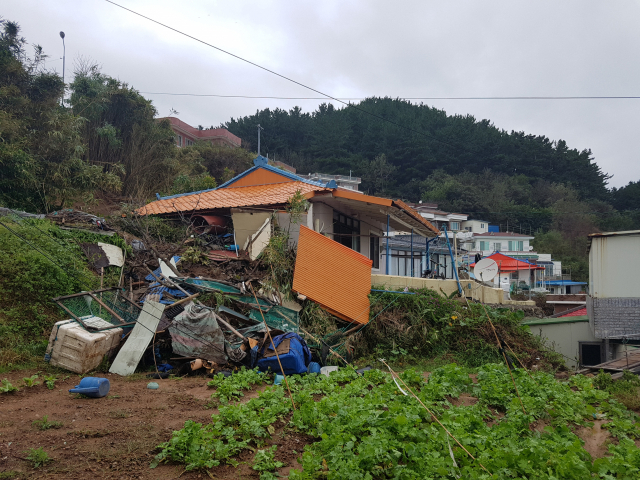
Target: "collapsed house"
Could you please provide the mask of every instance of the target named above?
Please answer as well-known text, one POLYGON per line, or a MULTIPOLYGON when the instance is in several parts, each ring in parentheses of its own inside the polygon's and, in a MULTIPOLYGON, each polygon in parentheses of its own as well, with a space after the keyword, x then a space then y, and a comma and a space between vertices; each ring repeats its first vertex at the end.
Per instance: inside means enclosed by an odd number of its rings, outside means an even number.
POLYGON ((382 240, 390 232, 412 232, 422 237, 433 238, 440 232, 429 222, 402 201, 372 196, 338 186, 334 180, 324 183, 308 180, 290 172, 271 166, 265 157, 259 156, 254 160, 254 166, 214 189, 162 197, 137 210, 142 215, 157 215, 168 218, 190 217, 201 225, 216 229, 232 223, 235 234, 235 243, 239 249, 247 251, 253 257, 260 252, 252 246, 263 231, 262 227, 270 220, 272 213, 276 211, 278 226, 289 231, 291 245, 296 247, 301 224, 371 259, 373 273, 383 273, 380 265, 382 240), (299 222, 292 222, 285 210, 289 201, 298 191, 309 204, 308 210, 301 214, 299 222))
MULTIPOLYGON (((401 201, 371 196, 340 187, 333 180, 326 183, 309 180, 270 165, 266 158, 260 156, 254 160, 254 166, 215 189, 162 197, 137 210, 141 216, 152 215, 190 222, 198 234, 214 241, 205 245, 208 257, 218 262, 237 260, 254 261, 268 244, 276 227, 287 232, 290 247, 297 250, 292 289, 302 299, 309 299, 339 319, 359 326, 369 322, 369 298, 372 274, 381 270, 382 239, 399 230, 432 239, 440 233, 430 223, 401 201), (296 200, 300 208, 292 208, 296 200)), ((190 278, 178 274, 180 257, 158 260, 160 266, 145 278, 144 293, 135 298, 124 289, 99 290, 55 299, 60 308, 71 316, 71 320, 55 326, 46 356, 52 364, 83 373, 97 366, 105 354, 112 357, 111 372, 126 376, 134 372, 145 353, 157 364, 163 341, 177 362, 188 361, 207 370, 229 362, 249 366, 274 365, 273 357, 283 361, 284 373, 294 373, 310 361, 310 355, 299 356, 308 350, 299 327, 298 311, 301 307, 294 302, 284 303, 278 292, 262 290, 260 284, 231 283, 215 278, 190 278), (208 307, 198 302, 197 295, 213 292, 224 295, 226 306, 208 307)), ((97 269, 106 255, 103 245, 84 245, 85 252, 97 269)))

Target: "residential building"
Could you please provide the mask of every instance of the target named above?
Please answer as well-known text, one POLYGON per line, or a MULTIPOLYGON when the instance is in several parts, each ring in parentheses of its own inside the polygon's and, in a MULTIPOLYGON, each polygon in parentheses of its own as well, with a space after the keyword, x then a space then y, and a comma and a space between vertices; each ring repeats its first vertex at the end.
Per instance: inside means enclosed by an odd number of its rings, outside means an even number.
POLYGON ((359 191, 358 185, 361 184, 361 178, 352 176, 340 175, 332 175, 320 173, 310 173, 307 175, 299 175, 299 176, 308 180, 314 181, 322 183, 326 183, 334 180, 339 187, 355 191, 359 191))
MULTIPOLYGON (((399 234, 392 236, 388 239, 389 247, 389 270, 388 275, 393 275, 415 277, 420 277, 428 270, 434 278, 451 279, 455 278, 452 266, 453 262, 446 242, 438 238, 435 244, 434 239, 429 240, 416 235, 399 234)), ((386 265, 386 248, 382 252, 382 262, 386 265)), ((451 251, 455 257, 456 253, 451 244, 451 251)), ((463 253, 458 250, 458 257, 463 253)))
POLYGON ((490 232, 490 226, 488 221, 471 219, 470 220, 466 220, 461 223, 462 229, 466 231, 471 233, 478 234, 486 233, 490 232))
POLYGON ((164 117, 156 120, 168 120, 172 129, 176 135, 176 143, 178 147, 187 147, 199 141, 204 141, 209 142, 214 145, 218 145, 230 147, 241 147, 241 139, 224 128, 206 129, 201 130, 193 127, 175 117, 164 117))
POLYGON ((434 238, 441 232, 403 201, 371 196, 338 186, 335 180, 324 183, 310 180, 269 164, 265 157, 259 156, 254 161, 254 166, 215 189, 163 197, 137 210, 142 215, 152 214, 172 218, 179 218, 182 213, 187 212, 208 222, 207 218, 225 221, 235 235, 236 244, 243 250, 252 250, 252 242, 270 220, 275 211, 279 227, 289 231, 290 245, 295 248, 298 240, 300 225, 304 225, 369 258, 372 262, 372 271, 376 273, 388 273, 386 258, 382 261, 382 250, 386 250, 384 239, 387 232, 413 230, 416 238, 434 238), (297 222, 292 222, 291 217, 286 211, 287 204, 298 191, 310 205, 307 212, 302 214, 297 222))
MULTIPOLYGON (((438 229, 442 231, 446 228, 447 232, 455 232, 463 230, 462 224, 467 220, 468 215, 459 213, 452 213, 443 211, 439 209, 437 204, 433 203, 423 203, 421 202, 417 204, 407 203, 438 229)), ((452 238, 452 233, 448 236, 452 238)))
POLYGON ((469 240, 464 242, 464 248, 469 251, 470 255, 474 255, 478 253, 483 256, 487 256, 495 252, 501 252, 508 256, 530 260, 537 259, 538 255, 534 252, 530 242, 535 237, 512 232, 487 232, 477 233, 472 231, 472 235, 469 240))

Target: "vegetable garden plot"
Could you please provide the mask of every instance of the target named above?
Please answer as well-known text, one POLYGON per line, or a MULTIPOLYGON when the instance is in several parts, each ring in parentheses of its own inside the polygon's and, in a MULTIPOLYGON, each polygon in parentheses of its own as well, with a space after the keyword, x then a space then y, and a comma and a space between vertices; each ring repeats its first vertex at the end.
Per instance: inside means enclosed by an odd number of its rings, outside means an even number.
POLYGON ((578 376, 563 384, 547 373, 528 374, 521 370, 513 372, 527 413, 523 413, 506 368, 494 363, 479 368, 478 384, 473 384, 464 368, 452 364, 432 372, 427 384, 420 374, 412 370, 402 373, 402 378, 450 431, 478 461, 474 462, 453 442, 415 399, 401 394, 389 375, 377 370, 367 371, 362 378, 347 368, 333 373, 328 377, 312 375, 288 377, 296 407, 293 412, 284 387, 267 387, 258 397, 245 402, 221 407, 210 423, 204 425, 189 421, 162 446, 156 461, 184 463, 187 470, 214 468, 223 464, 237 465, 236 455, 247 449, 264 448, 267 443, 276 443, 274 425, 286 423, 286 431, 304 433, 315 439, 299 457, 303 470, 289 470, 289 479, 421 479, 425 478, 444 479, 460 478, 471 479, 582 479, 586 478, 623 479, 640 479, 640 451, 633 441, 640 436, 638 416, 610 398, 608 392, 595 389, 590 378, 578 376), (612 435, 607 456, 593 460, 573 430, 590 423, 595 416, 609 420, 603 425, 612 435), (463 393, 476 397, 478 402, 470 406, 455 406, 445 398, 457 398, 463 393), (541 433, 531 426, 540 420, 548 424, 541 433), (484 464, 492 476, 483 471, 477 462, 484 464))

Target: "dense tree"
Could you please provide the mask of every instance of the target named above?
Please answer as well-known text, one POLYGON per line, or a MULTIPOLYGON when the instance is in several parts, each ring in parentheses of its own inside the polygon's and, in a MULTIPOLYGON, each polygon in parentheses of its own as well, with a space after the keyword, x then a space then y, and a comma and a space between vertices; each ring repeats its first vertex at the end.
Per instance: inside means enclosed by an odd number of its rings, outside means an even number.
POLYGON ((177 151, 172 130, 167 122, 157 122, 154 118, 157 113, 151 102, 143 97, 134 89, 122 82, 102 73, 97 66, 81 61, 76 65, 74 81, 70 84, 71 96, 69 101, 73 112, 84 119, 82 126, 82 134, 87 146, 82 157, 90 163, 100 167, 103 171, 118 175, 122 182, 122 194, 128 196, 143 197, 168 187, 177 174, 178 166, 176 160, 177 151))
MULTIPOLYGON (((255 150, 257 140, 256 125, 262 125, 263 151, 284 161, 288 160, 302 171, 319 170, 327 173, 346 174, 359 164, 353 162, 354 157, 370 160, 383 153, 389 164, 396 167, 388 185, 388 193, 416 201, 420 196, 419 183, 439 169, 451 175, 466 171, 479 175, 488 168, 493 172, 509 175, 523 175, 532 179, 565 184, 577 191, 581 199, 608 199, 606 184, 610 177, 601 171, 589 150, 580 151, 569 148, 563 140, 553 141, 543 136, 528 135, 523 132, 506 132, 495 127, 487 120, 478 121, 471 115, 448 116, 446 112, 421 104, 417 105, 403 100, 387 98, 369 98, 352 107, 337 109, 331 105, 323 104, 310 114, 303 113, 297 107, 287 112, 282 109, 257 111, 255 115, 230 120, 223 125, 255 150)), ((360 164, 364 169, 353 173, 364 178, 367 162, 360 164)))
POLYGON ((13 207, 44 212, 61 207, 74 198, 91 192, 98 188, 119 188, 119 178, 90 163, 84 158, 85 150, 81 136, 82 119, 60 105, 65 85, 57 74, 44 70, 43 61, 46 57, 40 47, 36 45, 33 57, 29 57, 25 51, 26 40, 19 35, 19 26, 14 22, 1 20, 0 28, 0 203, 13 207))

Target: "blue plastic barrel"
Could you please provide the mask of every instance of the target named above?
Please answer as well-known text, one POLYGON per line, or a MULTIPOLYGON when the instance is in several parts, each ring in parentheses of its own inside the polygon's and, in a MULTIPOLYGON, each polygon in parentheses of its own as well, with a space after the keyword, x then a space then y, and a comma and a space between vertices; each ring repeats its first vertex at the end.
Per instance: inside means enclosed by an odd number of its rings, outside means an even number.
POLYGON ((308 366, 308 368, 307 372, 310 373, 315 373, 319 374, 321 369, 321 366, 316 362, 310 362, 308 366))
POLYGON ((80 383, 68 391, 71 393, 79 393, 89 397, 98 398, 106 396, 110 389, 110 383, 108 379, 99 377, 85 377, 81 379, 80 383))

